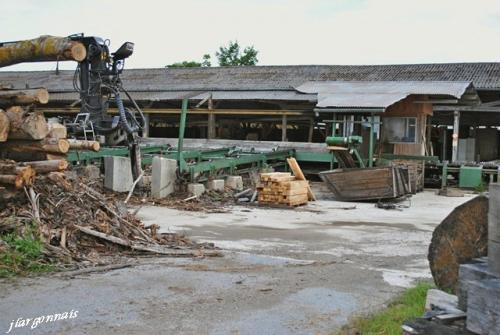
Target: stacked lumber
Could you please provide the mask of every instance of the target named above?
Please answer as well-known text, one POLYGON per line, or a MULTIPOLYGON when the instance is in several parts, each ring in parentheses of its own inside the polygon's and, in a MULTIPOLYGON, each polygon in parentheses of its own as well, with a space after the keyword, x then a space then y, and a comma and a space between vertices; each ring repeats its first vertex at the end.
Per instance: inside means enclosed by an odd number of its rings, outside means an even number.
POLYGON ((294 206, 306 204, 308 201, 308 194, 309 184, 307 180, 297 180, 297 178, 290 173, 276 172, 271 173, 264 173, 260 174, 260 183, 256 190, 259 192, 258 198, 259 204, 281 204, 289 206, 294 206))

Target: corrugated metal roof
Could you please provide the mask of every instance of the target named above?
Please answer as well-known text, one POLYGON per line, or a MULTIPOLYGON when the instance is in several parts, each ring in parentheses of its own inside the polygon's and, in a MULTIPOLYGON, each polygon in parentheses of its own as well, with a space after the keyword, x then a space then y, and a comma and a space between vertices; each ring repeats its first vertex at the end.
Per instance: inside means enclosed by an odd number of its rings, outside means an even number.
MULTIPOLYGON (((477 89, 500 89, 500 63, 448 63, 444 64, 377 65, 365 65, 361 66, 339 65, 258 66, 236 67, 180 68, 131 69, 125 70, 122 76, 125 87, 131 91, 193 91, 280 90, 289 90, 308 81, 465 81, 472 82, 477 89)), ((27 84, 31 87, 47 87, 51 92, 60 91, 72 91, 73 71, 60 71, 58 75, 53 71, 16 72, 0 71, 0 82, 14 84, 15 87, 23 87, 27 84)))
POLYGON ((353 108, 357 107, 364 108, 386 108, 395 103, 405 98, 409 95, 405 93, 379 94, 363 94, 359 93, 349 94, 344 93, 338 94, 318 94, 318 102, 316 107, 323 108, 353 108))
POLYGON ((397 81, 378 81, 374 82, 358 81, 311 81, 297 87, 297 91, 309 94, 318 93, 318 102, 316 107, 323 108, 346 108, 350 107, 373 108, 385 108, 411 95, 446 96, 450 96, 460 99, 465 93, 477 95, 472 84, 468 82, 421 81, 395 82, 397 81))
MULTIPOLYGON (((280 101, 296 101, 317 102, 317 94, 302 94, 295 91, 217 91, 211 92, 189 91, 151 91, 149 92, 130 92, 131 96, 138 101, 159 101, 180 100, 186 97, 193 101, 206 99, 211 93, 214 100, 257 100, 280 101)), ((74 101, 80 98, 77 92, 52 92, 50 95, 50 101, 74 101)))
POLYGON ((407 81, 403 82, 393 81, 372 81, 368 82, 364 81, 309 81, 295 88, 296 90, 303 93, 336 93, 354 94, 352 93, 375 94, 401 94, 399 93, 426 95, 445 95, 452 96, 459 99, 471 85, 472 86, 471 82, 463 81, 407 81))

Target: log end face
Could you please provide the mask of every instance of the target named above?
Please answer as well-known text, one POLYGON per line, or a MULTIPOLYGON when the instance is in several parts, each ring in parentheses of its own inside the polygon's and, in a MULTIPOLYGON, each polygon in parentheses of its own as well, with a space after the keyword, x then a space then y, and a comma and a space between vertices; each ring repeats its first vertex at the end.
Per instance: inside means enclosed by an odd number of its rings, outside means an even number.
POLYGON ((72 58, 76 61, 80 62, 84 60, 86 58, 87 54, 86 48, 85 47, 82 43, 78 42, 74 42, 71 48, 71 50, 72 58))

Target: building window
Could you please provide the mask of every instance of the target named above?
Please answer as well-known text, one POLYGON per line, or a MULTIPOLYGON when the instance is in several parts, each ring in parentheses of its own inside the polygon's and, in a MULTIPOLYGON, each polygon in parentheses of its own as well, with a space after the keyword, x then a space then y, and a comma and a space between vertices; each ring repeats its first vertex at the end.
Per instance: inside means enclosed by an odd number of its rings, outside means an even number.
POLYGON ((390 143, 417 143, 416 135, 417 123, 415 117, 387 117, 383 119, 383 127, 386 139, 390 143))

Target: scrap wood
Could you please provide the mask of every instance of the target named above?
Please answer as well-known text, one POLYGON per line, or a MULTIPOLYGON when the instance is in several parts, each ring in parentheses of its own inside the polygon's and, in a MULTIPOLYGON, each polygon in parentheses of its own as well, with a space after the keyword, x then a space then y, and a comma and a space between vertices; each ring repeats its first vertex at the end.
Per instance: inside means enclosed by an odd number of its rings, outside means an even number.
MULTIPOLYGON (((129 241, 116 237, 105 234, 88 228, 75 225, 75 228, 85 233, 105 240, 122 246, 128 247, 134 250, 150 252, 164 255, 182 257, 193 257, 200 256, 200 250, 178 249, 167 248, 163 246, 159 245, 145 245, 129 241)), ((203 250, 202 254, 205 256, 221 256, 220 252, 213 250, 203 250)))
POLYGON ((94 264, 107 264, 124 255, 139 255, 148 254, 182 257, 216 256, 220 253, 214 250, 214 245, 205 243, 198 244, 179 234, 171 233, 158 233, 158 226, 153 224, 147 227, 131 212, 120 212, 118 200, 108 195, 96 184, 91 187, 79 179, 70 179, 57 172, 51 175, 42 175, 34 182, 31 205, 21 190, 17 192, 24 196, 20 199, 7 200, 6 206, 0 208, 0 231, 11 231, 25 224, 38 216, 38 228, 43 246, 43 253, 46 259, 60 266, 72 264, 88 266, 94 264), (4 218, 11 218, 16 222, 4 225, 4 218), (58 178, 63 178, 63 182, 58 178))

